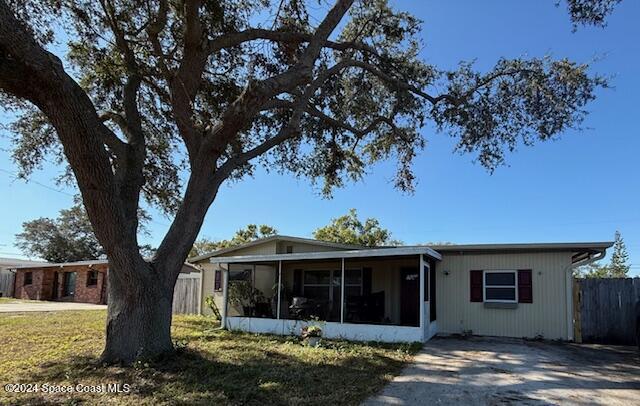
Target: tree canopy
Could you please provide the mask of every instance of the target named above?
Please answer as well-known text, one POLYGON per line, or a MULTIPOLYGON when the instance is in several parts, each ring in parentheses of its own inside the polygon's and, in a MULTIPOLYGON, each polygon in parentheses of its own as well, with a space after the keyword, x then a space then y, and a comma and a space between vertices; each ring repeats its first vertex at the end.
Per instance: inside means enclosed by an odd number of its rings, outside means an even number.
POLYGON ((54 219, 43 217, 23 223, 22 232, 16 235, 16 246, 26 255, 38 257, 50 262, 68 262, 97 259, 105 256, 105 252, 93 232, 91 224, 85 211, 81 204, 75 204, 72 208, 61 210, 58 218, 54 219))
MULTIPOLYGON (((71 208, 61 210, 58 217, 54 219, 43 217, 22 223, 22 232, 16 235, 16 246, 26 255, 43 259, 49 262, 69 262, 100 259, 105 257, 106 253, 96 237, 86 212, 81 202, 77 201, 71 208)), ((144 245, 140 248, 144 256, 150 256, 154 253, 150 245, 144 245)), ((147 214, 141 213, 141 217, 144 223, 149 220, 147 214)), ((142 228, 142 233, 147 233, 146 229, 142 228)))
POLYGON ((262 238, 269 237, 277 234, 277 230, 270 226, 263 224, 262 225, 248 224, 245 228, 239 229, 231 239, 227 240, 221 240, 217 241, 205 237, 198 240, 194 244, 189 254, 189 257, 194 257, 210 253, 219 249, 232 247, 247 243, 262 238))
MULTIPOLYGON (((421 60, 421 22, 408 12, 395 10, 384 0, 339 0, 319 18, 306 1, 189 0, 173 1, 3 0, 0 7, 3 22, 0 81, 4 104, 20 117, 13 123, 14 159, 25 177, 38 168, 49 154, 70 165, 63 178, 77 181, 93 224, 100 222, 136 229, 139 197, 175 216, 176 221, 157 251, 160 260, 175 252, 188 253, 206 212, 222 182, 251 174, 256 164, 322 182, 322 192, 328 194, 347 179, 360 179, 372 163, 392 157, 398 163, 394 183, 400 190, 411 191, 415 184, 412 161, 426 143, 420 130, 428 120, 457 140, 456 150, 473 154, 490 172, 505 162, 505 151, 556 137, 568 128, 579 127, 597 88, 608 86, 605 78, 589 73, 589 65, 547 56, 499 60, 491 70, 479 71, 472 62, 461 62, 455 70, 443 69, 421 60), (68 53, 64 62, 45 48, 65 31, 68 53), (92 187, 99 178, 100 188, 92 187)), ((573 24, 603 25, 617 0, 568 0, 567 5, 573 24)), ((98 237, 112 234, 98 229, 98 237)))
POLYGON ((390 231, 382 227, 377 219, 373 218, 367 218, 364 222, 359 219, 357 214, 357 210, 352 208, 348 214, 332 219, 330 224, 316 229, 313 233, 314 238, 324 241, 372 247, 388 245, 401 245, 402 242, 392 239, 390 231))

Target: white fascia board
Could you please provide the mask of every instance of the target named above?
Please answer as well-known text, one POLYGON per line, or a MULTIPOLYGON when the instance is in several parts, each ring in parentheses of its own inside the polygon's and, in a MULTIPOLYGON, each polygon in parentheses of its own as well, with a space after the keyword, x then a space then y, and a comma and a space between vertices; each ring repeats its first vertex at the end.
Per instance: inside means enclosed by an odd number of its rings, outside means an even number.
POLYGON ((303 253, 281 254, 254 255, 219 257, 213 257, 209 259, 210 263, 244 263, 259 262, 282 261, 311 260, 351 258, 384 257, 391 256, 428 255, 438 260, 442 259, 441 255, 434 250, 428 247, 421 246, 419 247, 409 247, 387 248, 368 249, 339 251, 315 252, 303 253))

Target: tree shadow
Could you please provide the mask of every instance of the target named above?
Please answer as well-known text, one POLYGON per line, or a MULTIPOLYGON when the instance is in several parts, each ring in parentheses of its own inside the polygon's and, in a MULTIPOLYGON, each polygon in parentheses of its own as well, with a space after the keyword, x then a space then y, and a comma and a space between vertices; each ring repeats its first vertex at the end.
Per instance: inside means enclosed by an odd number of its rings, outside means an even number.
POLYGON ((412 351, 411 347, 373 344, 370 348, 363 344, 325 342, 325 348, 311 348, 301 354, 294 355, 278 350, 276 346, 294 338, 236 333, 227 333, 204 337, 200 340, 219 340, 219 350, 232 354, 239 354, 238 358, 225 359, 198 346, 178 349, 174 354, 148 362, 140 362, 130 367, 101 365, 97 358, 77 356, 59 362, 44 364, 36 371, 16 378, 17 382, 47 382, 53 384, 98 384, 119 383, 132 385, 132 392, 128 394, 77 394, 23 394, 11 404, 40 404, 79 403, 97 404, 116 400, 116 404, 150 403, 171 404, 247 404, 251 405, 276 404, 357 404, 376 392, 389 381, 390 376, 405 366, 402 358, 384 355, 383 351, 370 351, 363 357, 361 351, 368 349, 395 349, 399 351, 412 351))

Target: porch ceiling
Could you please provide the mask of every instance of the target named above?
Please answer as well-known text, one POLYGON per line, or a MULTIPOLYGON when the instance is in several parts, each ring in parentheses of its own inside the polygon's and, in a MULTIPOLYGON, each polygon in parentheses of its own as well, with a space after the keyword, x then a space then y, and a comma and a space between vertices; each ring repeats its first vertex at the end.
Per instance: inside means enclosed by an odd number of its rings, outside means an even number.
POLYGON ((436 251, 428 247, 421 246, 419 247, 408 247, 378 248, 367 249, 340 251, 315 252, 283 254, 253 255, 218 257, 213 257, 209 259, 210 263, 242 263, 261 262, 286 261, 325 259, 358 258, 400 256, 421 255, 427 255, 438 260, 442 259, 441 255, 436 251))

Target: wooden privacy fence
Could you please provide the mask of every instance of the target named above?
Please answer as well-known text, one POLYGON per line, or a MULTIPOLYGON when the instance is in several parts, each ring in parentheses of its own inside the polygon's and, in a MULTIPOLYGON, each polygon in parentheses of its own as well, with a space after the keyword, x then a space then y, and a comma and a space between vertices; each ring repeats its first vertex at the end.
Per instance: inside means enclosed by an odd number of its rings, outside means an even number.
POLYGON ((0 297, 13 297, 13 292, 15 275, 13 272, 5 271, 0 271, 0 297))
POLYGON ((583 279, 575 279, 574 291, 575 329, 575 337, 577 342, 611 344, 624 344, 631 345, 635 344, 636 324, 636 303, 640 298, 640 278, 587 278, 583 279))
POLYGON ((173 306, 173 314, 199 314, 201 301, 200 294, 201 290, 200 289, 201 276, 199 272, 193 272, 186 274, 180 274, 178 278, 174 289, 173 306))

